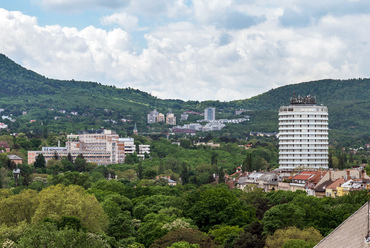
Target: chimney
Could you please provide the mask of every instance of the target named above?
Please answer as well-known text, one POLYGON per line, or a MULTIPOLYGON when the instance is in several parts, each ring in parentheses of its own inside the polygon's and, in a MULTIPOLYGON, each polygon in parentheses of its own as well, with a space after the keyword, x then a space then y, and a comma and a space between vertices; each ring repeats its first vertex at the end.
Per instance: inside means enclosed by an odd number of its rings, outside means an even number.
POLYGON ((350 178, 350 170, 348 169, 346 170, 347 174, 347 178, 345 179, 349 180, 350 178))
POLYGON ((365 170, 360 171, 362 172, 362 174, 361 179, 365 179, 365 174, 366 176, 365 171, 365 170))
POLYGON ((332 177, 331 176, 331 171, 329 171, 329 179, 330 181, 332 177))

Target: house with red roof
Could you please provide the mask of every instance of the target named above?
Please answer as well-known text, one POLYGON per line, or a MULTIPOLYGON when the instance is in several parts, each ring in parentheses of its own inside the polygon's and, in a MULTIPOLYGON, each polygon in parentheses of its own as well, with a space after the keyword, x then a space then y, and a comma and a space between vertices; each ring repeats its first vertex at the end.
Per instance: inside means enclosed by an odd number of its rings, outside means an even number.
POLYGON ((6 141, 0 141, 0 148, 4 148, 5 149, 1 149, 0 152, 2 151, 2 150, 6 152, 10 152, 10 147, 6 141))
POLYGON ((307 182, 308 184, 309 179, 313 178, 318 172, 319 171, 302 171, 302 172, 293 177, 291 182, 290 185, 290 191, 302 190, 307 191, 308 187, 307 182))

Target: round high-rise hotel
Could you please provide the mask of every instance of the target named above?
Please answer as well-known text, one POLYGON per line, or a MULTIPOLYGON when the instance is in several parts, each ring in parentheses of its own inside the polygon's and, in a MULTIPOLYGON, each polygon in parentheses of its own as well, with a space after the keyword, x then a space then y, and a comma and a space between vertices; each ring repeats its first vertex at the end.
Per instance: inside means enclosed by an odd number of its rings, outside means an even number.
POLYGON ((284 106, 279 108, 279 169, 284 170, 311 169, 328 169, 328 110, 326 106, 317 106, 315 97, 309 95, 305 97, 298 96, 296 99, 295 95, 290 101, 290 106, 284 106))

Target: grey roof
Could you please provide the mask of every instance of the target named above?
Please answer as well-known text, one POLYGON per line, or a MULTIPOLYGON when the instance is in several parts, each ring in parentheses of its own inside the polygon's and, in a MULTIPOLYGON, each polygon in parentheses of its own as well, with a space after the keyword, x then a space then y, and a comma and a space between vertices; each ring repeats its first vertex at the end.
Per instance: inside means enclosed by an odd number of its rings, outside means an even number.
POLYGON ((314 189, 315 191, 320 192, 324 192, 326 191, 326 187, 327 187, 335 181, 329 180, 322 183, 323 184, 317 185, 314 189))
POLYGON ((248 179, 248 176, 242 176, 244 177, 239 177, 237 184, 245 184, 248 179))
POLYGON ((22 158, 16 155, 7 155, 8 158, 12 160, 22 160, 22 158))

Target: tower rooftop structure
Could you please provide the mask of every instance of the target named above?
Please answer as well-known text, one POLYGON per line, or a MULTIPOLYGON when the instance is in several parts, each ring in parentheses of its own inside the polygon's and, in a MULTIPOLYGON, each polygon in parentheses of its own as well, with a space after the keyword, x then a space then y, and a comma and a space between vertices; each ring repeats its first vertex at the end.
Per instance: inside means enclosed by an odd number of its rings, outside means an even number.
POLYGON ((301 97, 300 95, 296 98, 294 92, 294 97, 290 99, 290 104, 293 105, 316 105, 316 97, 314 96, 308 95, 305 97, 301 97))

